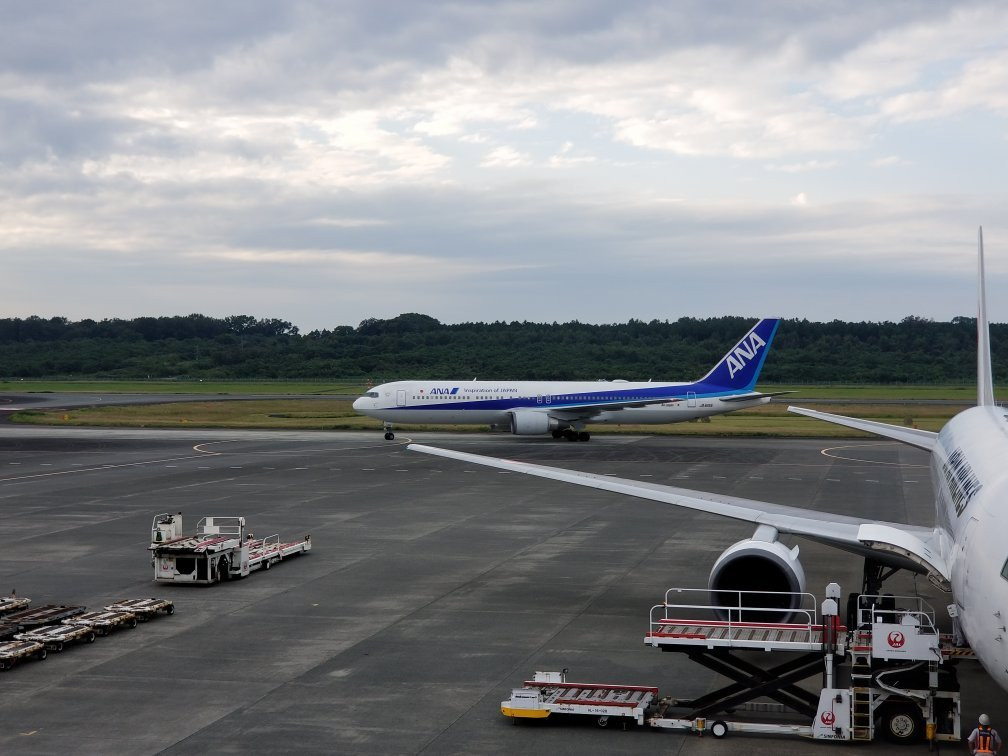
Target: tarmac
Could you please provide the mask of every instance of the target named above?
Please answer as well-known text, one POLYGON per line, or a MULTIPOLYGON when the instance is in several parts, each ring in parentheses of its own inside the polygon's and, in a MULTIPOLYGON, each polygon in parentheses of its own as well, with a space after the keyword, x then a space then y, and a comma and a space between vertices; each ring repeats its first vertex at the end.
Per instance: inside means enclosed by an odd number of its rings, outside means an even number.
MULTIPOLYGON (((173 600, 177 612, 0 674, 0 753, 421 753, 738 754, 810 753, 834 747, 790 738, 730 735, 723 740, 665 731, 599 729, 592 719, 513 724, 499 713, 500 702, 535 671, 568 669, 568 680, 659 686, 663 694, 688 699, 726 682, 679 654, 664 654, 643 645, 650 610, 671 586, 704 587, 715 558, 730 544, 751 534, 753 526, 667 506, 404 451, 405 443, 416 442, 841 513, 930 526, 934 519, 926 453, 890 442, 664 437, 595 434, 588 444, 496 434, 399 433, 392 443, 376 432, 268 432, 52 429, 7 425, 0 430, 0 596, 13 589, 35 603, 84 604, 95 609, 120 598, 156 596, 173 600), (209 587, 154 584, 148 548, 154 515, 182 511, 188 528, 204 515, 243 515, 257 537, 277 533, 286 541, 312 535, 313 551, 243 579, 209 587)), ((862 564, 858 557, 795 538, 814 595, 836 580, 845 592, 859 590, 862 564)), ((982 709, 1008 731, 1008 698, 974 662, 959 664, 965 735, 982 709)), ((918 589, 947 624, 946 598, 924 580, 900 574, 885 585, 888 592, 906 595, 918 589)), ((845 753, 924 752, 879 744, 842 747, 845 753)))

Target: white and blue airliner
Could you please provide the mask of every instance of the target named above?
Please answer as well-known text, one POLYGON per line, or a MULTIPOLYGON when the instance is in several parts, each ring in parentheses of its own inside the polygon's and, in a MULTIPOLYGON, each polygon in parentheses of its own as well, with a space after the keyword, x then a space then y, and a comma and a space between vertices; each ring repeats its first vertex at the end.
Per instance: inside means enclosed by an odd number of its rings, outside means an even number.
POLYGON ((554 438, 587 441, 590 437, 585 424, 664 424, 696 419, 766 404, 774 395, 753 390, 779 325, 779 319, 761 319, 705 376, 694 382, 639 382, 617 381, 572 382, 484 381, 397 381, 373 387, 352 404, 356 411, 383 421, 386 439, 393 440, 393 424, 474 424, 509 429, 517 435, 552 434, 554 438))

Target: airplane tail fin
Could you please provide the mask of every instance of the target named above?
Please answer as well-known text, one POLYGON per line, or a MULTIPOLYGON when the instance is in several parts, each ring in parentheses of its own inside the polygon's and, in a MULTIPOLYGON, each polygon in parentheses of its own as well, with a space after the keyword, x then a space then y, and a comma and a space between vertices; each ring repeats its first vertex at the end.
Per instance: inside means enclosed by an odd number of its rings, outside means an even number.
POLYGON ((978 406, 995 406, 993 383, 990 341, 990 333, 986 303, 985 270, 983 251, 982 226, 978 232, 978 306, 977 327, 978 331, 977 346, 977 368, 978 406))
POLYGON ((712 392, 727 389, 734 391, 751 391, 755 385, 772 342, 780 323, 780 319, 762 319, 715 365, 713 369, 697 383, 707 385, 712 392))

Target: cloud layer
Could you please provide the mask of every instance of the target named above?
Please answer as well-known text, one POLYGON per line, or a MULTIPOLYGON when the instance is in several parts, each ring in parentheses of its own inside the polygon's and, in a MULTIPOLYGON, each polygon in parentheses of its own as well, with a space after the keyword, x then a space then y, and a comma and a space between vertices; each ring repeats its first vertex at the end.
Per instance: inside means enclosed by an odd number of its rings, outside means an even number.
POLYGON ((5 313, 95 318, 196 312, 282 317, 308 330, 420 310, 446 321, 511 319, 604 321, 726 314, 778 314, 816 319, 895 319, 911 313, 940 319, 971 312, 975 226, 986 225, 993 288, 1008 265, 1003 173, 1008 100, 1008 9, 997 3, 925 2, 816 4, 796 3, 358 3, 288 2, 153 3, 53 2, 9 9, 0 32, 0 206, 5 313))

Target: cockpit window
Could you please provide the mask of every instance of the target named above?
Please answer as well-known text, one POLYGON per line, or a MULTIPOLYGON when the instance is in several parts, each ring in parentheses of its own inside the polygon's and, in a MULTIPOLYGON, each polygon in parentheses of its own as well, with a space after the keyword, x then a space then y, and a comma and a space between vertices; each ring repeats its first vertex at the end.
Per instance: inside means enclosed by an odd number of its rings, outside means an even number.
POLYGON ((367 394, 364 395, 370 398, 379 398, 379 392, 370 391, 365 393, 367 394))

